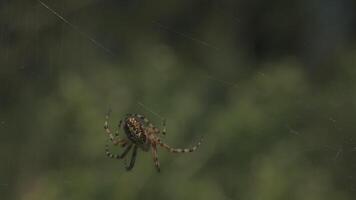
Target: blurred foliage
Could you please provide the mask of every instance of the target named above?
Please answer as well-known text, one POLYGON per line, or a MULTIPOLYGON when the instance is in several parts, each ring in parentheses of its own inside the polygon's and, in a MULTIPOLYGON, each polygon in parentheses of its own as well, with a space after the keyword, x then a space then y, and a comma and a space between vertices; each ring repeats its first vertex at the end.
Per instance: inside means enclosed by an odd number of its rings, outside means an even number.
POLYGON ((27 1, 13 0, 0 2, 0 158, 0 199, 48 200, 71 199, 244 199, 298 199, 309 200, 354 199, 356 195, 356 97, 355 2, 346 0, 280 1, 202 1, 165 1, 111 0, 43 1, 74 25, 68 25, 35 0, 27 1), (110 107, 113 111, 110 123, 115 124, 127 113, 142 113, 157 125, 161 123, 159 117, 140 106, 139 102, 167 119, 167 135, 162 139, 175 147, 185 147, 195 143, 200 136, 204 136, 204 141, 199 150, 191 154, 173 155, 163 150, 159 150, 162 173, 155 172, 151 153, 139 152, 135 168, 130 172, 126 172, 122 161, 107 159, 104 153, 106 138, 103 128, 104 116, 110 107))

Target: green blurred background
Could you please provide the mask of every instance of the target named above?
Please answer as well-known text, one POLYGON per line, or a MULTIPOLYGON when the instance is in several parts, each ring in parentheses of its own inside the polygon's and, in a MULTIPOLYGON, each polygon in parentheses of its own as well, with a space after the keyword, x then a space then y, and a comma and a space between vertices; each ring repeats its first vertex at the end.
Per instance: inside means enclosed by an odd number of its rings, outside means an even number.
MULTIPOLYGON (((355 1, 341 0, 244 1, 240 0, 211 1, 195 0, 156 1, 122 0, 42 0, 73 24, 69 26, 35 0, 1 0, 0 8, 0 199, 41 200, 84 199, 199 199, 206 200, 227 199, 258 200, 299 199, 308 200, 355 199, 356 195, 356 30, 355 1), (177 155, 159 149, 162 173, 156 172, 150 153, 139 152, 135 168, 127 173, 122 161, 108 159, 103 152, 107 139, 103 127, 105 113, 112 108, 110 123, 114 125, 127 113, 142 113, 158 126, 161 122, 161 118, 142 107, 140 103, 167 119, 167 134, 162 140, 175 147, 187 147, 194 144, 201 135, 205 138, 199 150, 191 154, 177 155)), ((117 153, 121 148, 111 148, 117 153)))

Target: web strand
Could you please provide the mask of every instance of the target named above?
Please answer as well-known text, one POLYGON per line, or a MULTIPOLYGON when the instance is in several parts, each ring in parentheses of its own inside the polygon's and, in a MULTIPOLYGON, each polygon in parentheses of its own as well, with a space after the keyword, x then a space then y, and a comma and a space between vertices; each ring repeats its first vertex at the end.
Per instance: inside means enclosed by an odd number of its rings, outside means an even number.
POLYGON ((172 29, 167 26, 164 25, 159 22, 155 21, 152 21, 152 23, 158 25, 158 27, 167 31, 171 32, 188 39, 198 43, 202 45, 213 49, 219 51, 217 50, 221 50, 220 49, 207 42, 200 39, 195 38, 188 35, 184 33, 180 32, 177 31, 172 29))
POLYGON ((155 112, 151 109, 150 109, 142 103, 138 101, 137 100, 137 104, 143 108, 144 109, 155 115, 161 119, 161 120, 165 120, 164 119, 162 116, 155 112))
POLYGON ((48 10, 62 21, 70 27, 76 31, 81 35, 86 38, 94 44, 94 45, 103 50, 112 56, 116 55, 110 50, 103 45, 92 37, 83 31, 77 26, 73 24, 66 19, 57 12, 50 7, 46 4, 40 0, 37 0, 42 6, 48 10))

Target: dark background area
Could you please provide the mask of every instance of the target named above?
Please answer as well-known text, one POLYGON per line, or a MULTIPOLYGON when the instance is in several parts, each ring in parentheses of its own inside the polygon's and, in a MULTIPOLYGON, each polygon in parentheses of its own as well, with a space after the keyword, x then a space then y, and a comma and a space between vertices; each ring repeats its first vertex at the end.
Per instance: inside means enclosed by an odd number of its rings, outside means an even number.
MULTIPOLYGON (((66 20, 61 19, 38 1, 9 0, 0 2, 0 199, 48 200, 65 199, 262 199, 300 199, 307 200, 356 199, 356 48, 356 2, 345 0, 242 1, 238 0, 213 1, 183 0, 170 1, 106 0, 48 0, 42 1, 66 20), (161 120, 154 112, 167 119, 167 135, 161 139, 175 147, 187 147, 194 144, 203 135, 204 141, 199 149, 191 154, 178 155, 159 149, 162 172, 157 174, 150 153, 139 151, 135 168, 129 172, 124 171, 124 161, 108 159, 103 152, 107 139, 103 127, 106 112, 112 108, 110 123, 114 125, 128 113, 142 113, 159 127, 161 120)), ((119 152, 123 150, 113 146, 112 151, 119 152)))

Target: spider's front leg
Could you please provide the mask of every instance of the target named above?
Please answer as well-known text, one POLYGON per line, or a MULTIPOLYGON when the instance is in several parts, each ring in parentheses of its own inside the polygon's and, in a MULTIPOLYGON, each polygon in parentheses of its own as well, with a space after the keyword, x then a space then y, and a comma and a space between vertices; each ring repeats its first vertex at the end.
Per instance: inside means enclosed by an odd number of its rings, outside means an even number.
POLYGON ((114 145, 122 144, 127 141, 124 139, 122 139, 118 138, 119 133, 119 129, 120 129, 122 124, 122 120, 120 120, 117 130, 116 130, 114 135, 109 127, 109 123, 108 122, 111 111, 112 110, 109 110, 105 117, 104 128, 110 139, 114 145))

